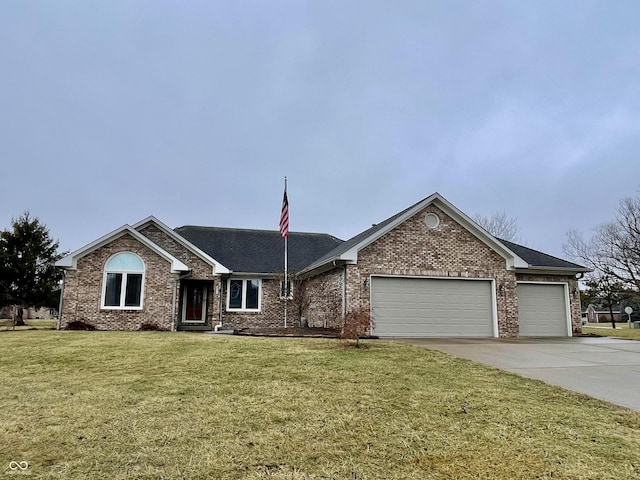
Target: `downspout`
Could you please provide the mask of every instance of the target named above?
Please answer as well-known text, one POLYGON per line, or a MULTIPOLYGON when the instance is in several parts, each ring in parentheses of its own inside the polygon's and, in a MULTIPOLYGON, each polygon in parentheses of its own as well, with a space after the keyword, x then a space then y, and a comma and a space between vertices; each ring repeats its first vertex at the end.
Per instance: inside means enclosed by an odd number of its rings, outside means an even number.
MULTIPOLYGON (((218 324, 214 326, 214 332, 218 332, 222 327, 222 317, 223 319, 222 312, 222 277, 220 277, 220 282, 219 280, 217 291, 218 289, 219 309, 219 317, 218 324)), ((215 285, 214 287, 214 292, 215 290, 215 285)))
MULTIPOLYGON (((343 266, 342 276, 341 303, 342 303, 341 308, 341 313, 343 318, 346 312, 346 294, 347 266, 345 263, 343 266)), ((324 328, 327 328, 327 321, 325 316, 324 323, 324 328)), ((335 259, 332 263, 334 267, 338 266, 335 259)))
POLYGON ((61 287, 59 305, 58 313, 57 330, 61 330, 61 324, 62 314, 63 304, 64 292, 65 284, 66 270, 67 269, 63 270, 63 278, 61 283, 61 287))
POLYGON ((222 276, 220 277, 219 290, 219 295, 218 293, 219 301, 219 320, 218 324, 214 326, 214 332, 218 332, 223 326, 223 287, 224 277, 222 276))
POLYGON ((347 267, 346 263, 343 267, 343 280, 342 285, 343 283, 342 294, 342 316, 344 317, 346 314, 346 310, 347 304, 346 306, 347 284, 347 267))
POLYGON ((177 315, 176 309, 177 287, 178 283, 178 279, 174 277, 173 286, 172 310, 171 332, 176 331, 177 315))

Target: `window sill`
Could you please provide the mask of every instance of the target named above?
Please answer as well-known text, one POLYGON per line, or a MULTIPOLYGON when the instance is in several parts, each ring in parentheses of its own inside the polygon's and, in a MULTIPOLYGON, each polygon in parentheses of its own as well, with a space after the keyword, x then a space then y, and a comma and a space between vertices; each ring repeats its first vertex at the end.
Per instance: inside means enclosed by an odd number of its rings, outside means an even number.
POLYGON ((261 310, 259 309, 237 309, 227 308, 226 311, 229 312, 248 313, 261 313, 261 310))
POLYGON ((102 306, 101 305, 100 310, 109 311, 142 311, 144 307, 116 307, 106 306, 102 306))

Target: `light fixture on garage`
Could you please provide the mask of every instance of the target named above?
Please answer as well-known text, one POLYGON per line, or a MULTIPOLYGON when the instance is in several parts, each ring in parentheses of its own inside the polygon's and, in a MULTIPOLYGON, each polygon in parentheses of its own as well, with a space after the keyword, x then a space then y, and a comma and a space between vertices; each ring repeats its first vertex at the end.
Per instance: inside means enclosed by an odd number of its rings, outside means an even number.
POLYGON ((504 295, 505 293, 505 288, 504 284, 500 284, 498 288, 499 293, 500 295, 504 295))
POLYGON ((363 285, 364 289, 368 290, 369 286, 369 278, 365 278, 364 283, 363 281, 363 285))

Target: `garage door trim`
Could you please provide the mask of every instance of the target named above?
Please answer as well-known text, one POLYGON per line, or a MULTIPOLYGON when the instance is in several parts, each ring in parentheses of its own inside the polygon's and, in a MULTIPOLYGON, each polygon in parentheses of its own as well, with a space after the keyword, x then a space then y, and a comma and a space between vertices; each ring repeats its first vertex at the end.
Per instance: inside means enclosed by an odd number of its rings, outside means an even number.
POLYGON ((535 281, 517 281, 516 285, 520 284, 543 285, 562 285, 564 289, 565 311, 565 327, 567 336, 571 337, 573 329, 572 326, 572 321, 570 301, 569 294, 569 286, 567 282, 535 281))
POLYGON ((495 278, 487 277, 451 277, 408 275, 378 274, 372 274, 366 279, 369 291, 369 298, 370 314, 373 316, 372 308, 373 304, 372 291, 371 287, 373 277, 388 278, 424 279, 439 280, 447 281, 448 280, 481 281, 490 282, 491 300, 492 334, 493 338, 499 338, 498 320, 497 311, 497 302, 495 278))

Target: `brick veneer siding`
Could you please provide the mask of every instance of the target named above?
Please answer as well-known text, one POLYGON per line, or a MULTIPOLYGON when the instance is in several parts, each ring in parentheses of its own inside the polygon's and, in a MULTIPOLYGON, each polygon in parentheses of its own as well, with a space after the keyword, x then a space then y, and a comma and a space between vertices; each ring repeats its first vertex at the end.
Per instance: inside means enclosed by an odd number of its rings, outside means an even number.
MULTIPOLYGON (((208 287, 208 297, 206 319, 205 325, 213 328, 214 325, 218 324, 220 315, 220 300, 218 296, 221 289, 221 278, 214 275, 213 266, 203 260, 181 244, 169 236, 152 223, 140 229, 140 233, 187 265, 191 269, 189 280, 209 280, 215 282, 208 287)), ((182 319, 184 285, 188 280, 183 280, 180 282, 179 295, 179 300, 178 319, 182 319)), ((203 325, 196 323, 186 323, 183 325, 203 325)))
POLYGON ((102 330, 138 330, 143 323, 155 323, 161 328, 170 330, 174 328, 174 313, 173 309, 174 285, 179 275, 170 273, 170 262, 153 251, 127 233, 104 246, 79 259, 77 265, 77 270, 66 270, 64 285, 63 304, 60 321, 60 328, 65 328, 70 321, 82 320, 90 323, 102 330), (119 252, 133 252, 143 259, 145 267, 143 310, 105 310, 100 307, 105 264, 111 256, 119 252))
POLYGON ((339 267, 306 280, 307 286, 307 293, 309 300, 309 305, 305 312, 309 326, 316 327, 339 328, 341 325, 343 309, 343 282, 344 272, 343 267, 339 267))
POLYGON ((346 299, 347 309, 361 307, 370 308, 370 296, 369 285, 364 282, 371 275, 421 276, 451 278, 483 278, 495 280, 499 336, 504 337, 517 337, 518 333, 516 283, 515 272, 506 270, 506 260, 499 255, 436 206, 430 205, 363 249, 358 254, 357 265, 347 265, 346 299), (426 213, 436 213, 441 220, 437 228, 428 228, 423 220, 426 213), (500 285, 504 285, 504 293, 499 291, 500 285))
MULTIPOLYGON (((223 328, 228 329, 240 329, 252 327, 262 328, 279 327, 284 326, 284 315, 285 301, 279 298, 280 280, 276 278, 262 278, 261 303, 261 310, 258 312, 227 311, 227 293, 228 283, 226 279, 222 282, 223 286, 222 292, 223 306, 223 328)), ((287 326, 300 326, 300 319, 293 302, 287 302, 287 326)), ((234 278, 236 279, 247 278, 239 276, 234 278)))
POLYGON ((560 282, 568 284, 570 309, 571 314, 572 334, 577 335, 581 334, 582 330, 581 321, 581 306, 579 293, 577 293, 574 297, 573 292, 579 292, 578 282, 575 276, 567 275, 542 275, 523 273, 517 273, 516 278, 517 281, 535 282, 549 282, 556 283, 560 282))

